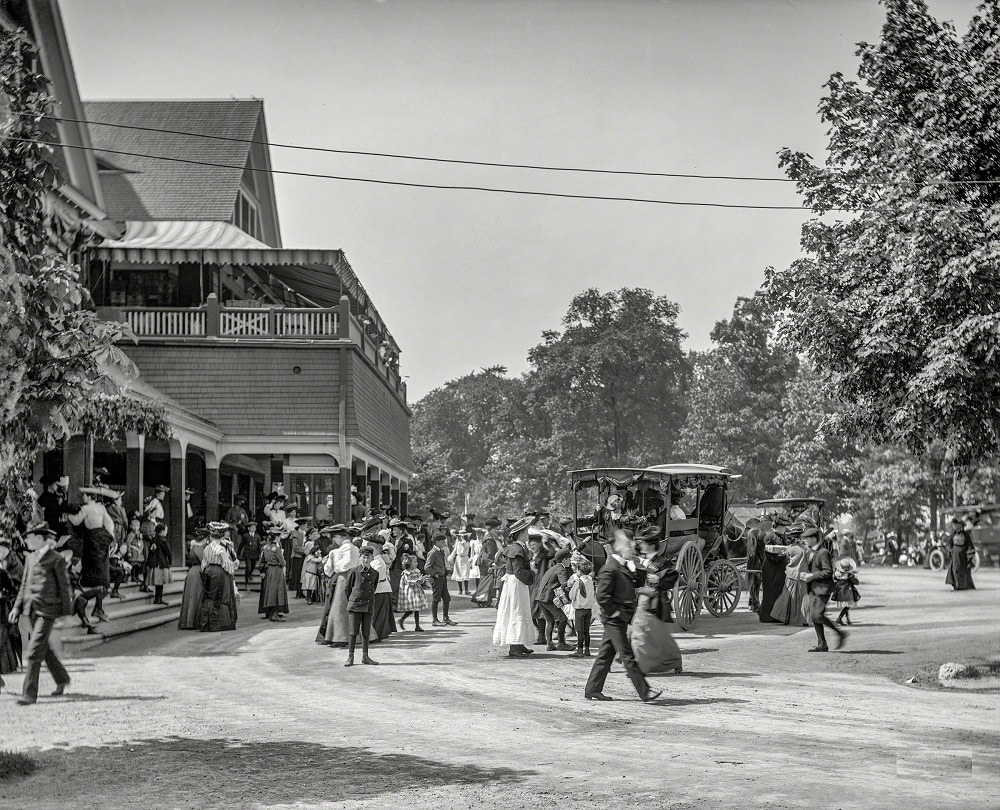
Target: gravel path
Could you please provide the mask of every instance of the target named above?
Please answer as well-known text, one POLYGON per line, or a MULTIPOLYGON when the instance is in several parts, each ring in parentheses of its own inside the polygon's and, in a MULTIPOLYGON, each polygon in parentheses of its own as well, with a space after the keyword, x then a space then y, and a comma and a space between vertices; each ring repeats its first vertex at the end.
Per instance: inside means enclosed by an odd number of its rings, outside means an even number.
MULTIPOLYGON (((1000 570, 979 571, 976 592, 952 593, 934 573, 921 570, 861 569, 863 601, 848 645, 842 653, 811 656, 812 630, 762 625, 743 608, 727 619, 702 618, 694 632, 677 637, 685 655, 685 674, 656 679, 666 697, 653 706, 639 703, 619 667, 607 681, 614 703, 588 703, 581 698, 589 663, 539 651, 529 660, 506 660, 489 643, 494 611, 467 607, 456 597, 459 627, 402 633, 372 650, 381 667, 343 668, 344 654, 312 643, 319 609, 293 605, 297 620, 276 627, 248 617, 235 633, 209 635, 164 629, 106 645, 94 655, 69 662, 74 681, 69 695, 20 708, 9 694, 0 695, 0 747, 34 753, 44 766, 32 777, 0 785, 0 808, 434 807, 622 807, 643 803, 656 808, 985 807, 1000 788, 1000 695, 904 686, 907 677, 930 687, 940 662, 1000 656, 1000 570)), ((43 673, 43 695, 52 683, 43 673)))

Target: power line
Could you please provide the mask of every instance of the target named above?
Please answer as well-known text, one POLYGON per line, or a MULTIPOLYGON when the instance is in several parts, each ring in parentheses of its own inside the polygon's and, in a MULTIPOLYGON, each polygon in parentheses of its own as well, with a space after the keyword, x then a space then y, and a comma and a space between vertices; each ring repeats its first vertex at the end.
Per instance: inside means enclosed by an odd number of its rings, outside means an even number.
POLYGON ((171 134, 278 148, 347 155, 388 158, 392 159, 499 168, 507 168, 572 173, 689 179, 770 182, 796 182, 788 177, 773 177, 659 172, 603 169, 466 160, 370 151, 351 150, 264 141, 212 134, 196 133, 187 131, 62 117, 49 115, 45 116, 53 120, 166 134, 171 134))
MULTIPOLYGON (((50 120, 141 131, 263 146, 273 148, 357 156, 388 158, 392 159, 484 167, 523 169, 554 172, 683 179, 794 183, 799 181, 792 178, 743 175, 726 175, 620 170, 467 160, 371 151, 352 150, 255 140, 228 136, 179 130, 47 115, 50 120)), ((924 180, 922 185, 985 185, 1000 184, 1000 179, 970 180, 954 179, 924 180)), ((852 181, 857 185, 884 186, 888 183, 852 181)))
MULTIPOLYGON (((764 205, 708 202, 666 200, 650 198, 578 194, 468 185, 450 185, 378 179, 287 170, 267 169, 249 166, 240 166, 193 159, 100 148, 8 136, 11 141, 31 143, 41 143, 52 147, 69 148, 102 153, 136 157, 211 167, 232 169, 242 171, 247 170, 265 174, 293 176, 415 188, 468 191, 555 198, 656 204, 661 205, 736 209, 767 210, 811 211, 814 209, 799 206, 764 205)), ((847 212, 866 209, 826 209, 830 211, 847 212)))

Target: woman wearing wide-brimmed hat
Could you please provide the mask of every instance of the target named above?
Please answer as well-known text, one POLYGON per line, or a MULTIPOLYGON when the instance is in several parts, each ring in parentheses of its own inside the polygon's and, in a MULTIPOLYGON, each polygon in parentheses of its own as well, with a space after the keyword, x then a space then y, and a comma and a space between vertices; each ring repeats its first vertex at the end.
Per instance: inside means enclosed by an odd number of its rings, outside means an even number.
POLYGON ((637 610, 628 629, 628 636, 639 668, 645 674, 659 674, 683 671, 681 652, 670 631, 672 590, 678 576, 675 568, 663 552, 659 526, 653 525, 638 529, 633 538, 638 552, 637 564, 646 571, 645 585, 637 591, 637 610))
POLYGON ((532 514, 515 521, 508 530, 509 544, 503 551, 505 568, 503 586, 497 608, 497 617, 493 634, 493 644, 509 646, 508 656, 514 658, 526 656, 534 651, 530 648, 536 637, 536 627, 533 620, 530 588, 535 576, 531 568, 527 546, 529 528, 538 518, 532 514))

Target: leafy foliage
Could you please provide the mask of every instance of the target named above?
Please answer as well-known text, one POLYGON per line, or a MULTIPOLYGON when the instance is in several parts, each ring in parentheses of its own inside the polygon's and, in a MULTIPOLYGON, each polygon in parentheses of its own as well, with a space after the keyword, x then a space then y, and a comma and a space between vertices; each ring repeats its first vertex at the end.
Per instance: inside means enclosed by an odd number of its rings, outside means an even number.
POLYGON ((896 443, 919 454, 940 438, 951 461, 970 462, 994 456, 1000 447, 1000 263, 1000 187, 969 182, 997 177, 1000 116, 996 103, 998 84, 998 3, 985 3, 965 38, 931 17, 923 0, 886 0, 887 18, 879 43, 859 45, 858 82, 833 74, 819 112, 830 129, 826 165, 817 166, 807 154, 784 149, 780 161, 818 217, 802 226, 802 243, 806 256, 784 270, 770 272, 765 290, 781 307, 780 331, 794 350, 808 356, 821 373, 829 393, 846 406, 827 420, 832 427, 873 443, 896 443))
POLYGON ((35 455, 75 429, 91 427, 103 433, 121 426, 141 425, 163 433, 162 411, 137 402, 125 404, 119 386, 135 372, 132 363, 115 342, 132 336, 126 325, 99 320, 89 304, 88 292, 80 283, 79 269, 50 245, 49 232, 58 228, 47 210, 46 197, 59 183, 49 147, 43 143, 42 118, 52 106, 45 77, 34 70, 35 50, 24 33, 0 28, 0 95, 8 99, 11 117, 6 126, 10 138, 0 138, 0 364, 6 371, 6 385, 0 397, 0 525, 11 526, 35 455))
POLYGON ((753 501, 774 495, 779 453, 782 443, 783 398, 788 381, 794 375, 797 364, 795 358, 773 340, 774 323, 764 300, 759 295, 752 298, 738 298, 731 319, 718 322, 712 331, 713 349, 694 355, 687 418, 680 433, 676 456, 686 461, 724 465, 740 471, 744 476, 733 484, 732 496, 735 501, 753 501))

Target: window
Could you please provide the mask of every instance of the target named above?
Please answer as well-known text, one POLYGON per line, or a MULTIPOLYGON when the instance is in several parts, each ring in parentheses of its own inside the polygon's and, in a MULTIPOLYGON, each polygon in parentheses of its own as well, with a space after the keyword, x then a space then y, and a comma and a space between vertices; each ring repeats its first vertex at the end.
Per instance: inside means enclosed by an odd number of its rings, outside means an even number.
POLYGON ((245 190, 241 188, 239 192, 233 214, 232 223, 245 232, 256 239, 261 240, 261 234, 258 207, 245 190))
POLYGON ((147 267, 126 267, 112 269, 108 305, 118 307, 166 307, 177 306, 178 292, 178 267, 165 268, 147 267))

